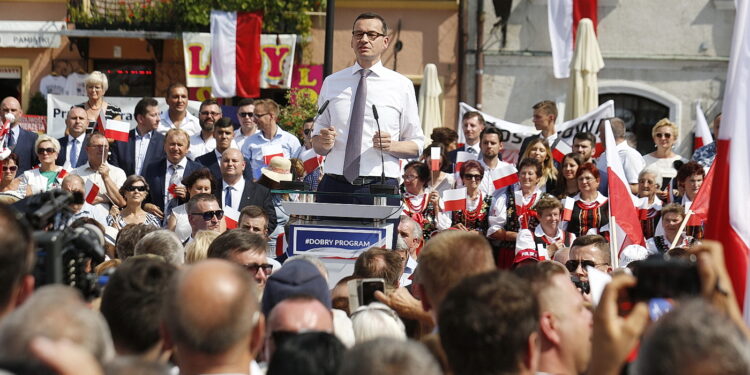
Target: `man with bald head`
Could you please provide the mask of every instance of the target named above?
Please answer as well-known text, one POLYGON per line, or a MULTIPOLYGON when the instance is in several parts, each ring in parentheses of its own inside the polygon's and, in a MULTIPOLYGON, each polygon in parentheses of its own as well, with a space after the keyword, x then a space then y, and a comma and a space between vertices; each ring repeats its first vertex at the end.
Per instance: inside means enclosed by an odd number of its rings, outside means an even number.
POLYGON ((222 207, 226 211, 235 211, 239 212, 245 207, 249 205, 255 205, 261 207, 268 215, 268 233, 272 233, 276 226, 277 221, 275 211, 270 192, 267 188, 258 184, 249 179, 245 179, 243 175, 246 166, 246 162, 240 150, 229 148, 223 152, 220 164, 221 176, 221 189, 215 189, 214 194, 222 207))
POLYGON ((82 152, 83 147, 88 143, 88 135, 85 133, 88 126, 88 119, 85 109, 80 107, 72 107, 67 114, 65 122, 66 123, 67 135, 58 139, 60 146, 60 151, 56 163, 69 170, 74 169, 86 164, 88 161, 88 156, 86 152, 82 152))
POLYGON ((281 345, 284 340, 295 334, 311 331, 333 333, 333 317, 331 312, 328 308, 315 298, 311 296, 301 295, 285 299, 277 304, 270 312, 267 321, 265 348, 266 359, 269 363, 276 348, 281 345))
MULTIPOLYGON (((69 205, 70 209, 74 212, 70 222, 82 217, 93 218, 105 226, 108 224, 106 220, 109 213, 107 210, 99 206, 92 205, 84 200, 81 204, 75 203, 69 205)), ((81 194, 82 198, 85 193, 85 182, 80 176, 73 174, 68 174, 63 180, 61 184, 62 190, 76 194, 76 193, 81 194)))
POLYGON ((17 175, 21 175, 25 171, 31 169, 34 165, 38 164, 38 159, 36 155, 34 147, 38 136, 37 134, 23 129, 19 126, 20 119, 23 115, 23 110, 19 101, 15 98, 10 96, 3 99, 0 103, 0 121, 5 122, 5 116, 10 113, 14 118, 10 125, 10 132, 5 138, 3 146, 10 148, 19 158, 17 175))
POLYGON ((165 302, 162 329, 166 346, 174 349, 176 362, 182 375, 205 374, 250 374, 251 363, 262 343, 264 327, 263 317, 259 310, 256 284, 244 269, 224 260, 208 259, 181 271, 171 282, 165 302))

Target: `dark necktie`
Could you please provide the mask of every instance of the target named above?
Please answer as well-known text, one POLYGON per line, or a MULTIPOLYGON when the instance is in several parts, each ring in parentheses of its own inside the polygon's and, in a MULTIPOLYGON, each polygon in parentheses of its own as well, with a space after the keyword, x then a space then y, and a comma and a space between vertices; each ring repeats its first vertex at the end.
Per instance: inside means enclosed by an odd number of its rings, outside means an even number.
POLYGON ((77 139, 73 138, 71 142, 70 149, 70 158, 69 156, 70 164, 71 168, 76 168, 77 166, 77 161, 78 157, 77 153, 77 139))
POLYGON ((366 78, 372 72, 368 69, 360 69, 361 76, 356 91, 345 151, 345 155, 343 175, 351 184, 359 175, 360 169, 362 134, 367 95, 367 83, 366 78))
POLYGON ((233 187, 231 186, 227 186, 225 189, 226 193, 225 194, 225 207, 232 207, 232 193, 233 187))
POLYGON ((7 147, 11 149, 14 149, 15 143, 15 139, 13 135, 13 130, 9 131, 7 135, 8 137, 7 143, 7 147))

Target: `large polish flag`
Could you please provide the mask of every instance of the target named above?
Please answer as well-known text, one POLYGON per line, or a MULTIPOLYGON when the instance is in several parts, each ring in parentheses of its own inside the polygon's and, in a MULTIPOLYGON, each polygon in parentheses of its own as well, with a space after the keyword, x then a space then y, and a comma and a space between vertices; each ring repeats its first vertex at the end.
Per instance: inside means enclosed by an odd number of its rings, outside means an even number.
POLYGON ((214 97, 230 98, 236 96, 252 98, 260 96, 260 74, 262 63, 260 45, 262 25, 262 12, 229 12, 212 10, 211 15, 211 21, 210 28, 212 40, 211 49, 211 71, 212 93, 214 97))
POLYGON ((750 65, 746 62, 750 61, 750 4, 747 0, 737 1, 737 7, 726 86, 723 98, 722 123, 717 143, 717 156, 712 167, 715 171, 708 222, 706 224, 705 238, 721 241, 724 247, 725 261, 739 305, 743 310, 745 321, 750 323, 750 311, 747 282, 748 258, 750 247, 750 212, 746 198, 750 195, 750 133, 748 126, 750 119, 750 65))
POLYGON ((553 69, 555 78, 568 78, 570 71, 570 63, 572 59, 577 29, 580 20, 584 18, 588 18, 592 21, 595 31, 598 23, 597 16, 597 0, 550 0, 548 3, 548 22, 553 60, 553 69))
POLYGON ((605 133, 608 186, 608 193, 610 216, 616 220, 614 228, 610 219, 610 229, 615 235, 617 254, 618 258, 625 247, 636 244, 637 245, 645 246, 645 242, 639 217, 638 210, 634 204, 617 148, 609 120, 605 121, 605 133))
POLYGON ((700 102, 696 102, 696 122, 695 127, 694 146, 694 150, 711 143, 714 141, 710 130, 704 113, 701 108, 700 102))

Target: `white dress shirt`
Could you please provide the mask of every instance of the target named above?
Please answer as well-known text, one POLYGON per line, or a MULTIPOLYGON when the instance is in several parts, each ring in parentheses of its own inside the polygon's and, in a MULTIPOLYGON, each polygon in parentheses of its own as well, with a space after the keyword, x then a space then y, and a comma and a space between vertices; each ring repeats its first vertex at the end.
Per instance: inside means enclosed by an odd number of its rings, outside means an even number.
MULTIPOLYGON (((173 174, 171 166, 174 165, 172 162, 167 159, 167 165, 165 178, 164 193, 164 207, 167 207, 169 200, 172 198, 168 190, 173 177, 172 176, 173 174)), ((187 158, 183 158, 180 162, 176 164, 178 167, 175 172, 179 176, 175 177, 178 181, 182 181, 186 167, 187 163, 187 158)))
MULTIPOLYGON (((393 141, 413 141, 419 150, 424 149, 424 136, 419 118, 413 83, 406 77, 385 67, 379 62, 370 68, 372 72, 367 79, 367 96, 362 133, 360 168, 359 176, 380 176, 382 168, 380 150, 374 149, 372 139, 378 128, 371 108, 376 105, 381 130, 390 134, 393 141)), ((317 118, 312 132, 313 136, 320 134, 321 129, 333 126, 337 134, 333 147, 327 156, 324 173, 341 175, 343 172, 346 146, 353 103, 360 76, 361 67, 356 62, 354 65, 328 76, 322 85, 318 101, 319 106, 330 100, 326 110, 317 118)), ((385 151, 385 176, 393 178, 399 178, 399 158, 385 151)))
POLYGON ((216 148, 216 140, 212 135, 208 140, 204 140, 201 136, 200 132, 190 137, 190 143, 189 150, 187 156, 190 160, 195 160, 196 158, 206 154, 212 151, 216 148))
MULTIPOLYGON (((101 175, 95 170, 91 168, 90 163, 87 163, 73 170, 71 173, 78 175, 84 180, 84 184, 90 180, 99 186, 99 196, 103 198, 105 203, 100 203, 96 205, 105 209, 108 211, 111 205, 110 199, 107 195, 106 186, 101 175)), ((119 189, 123 185, 127 177, 124 171, 117 167, 105 162, 109 169, 109 177, 119 189)))
POLYGON ((251 135, 246 136, 242 133, 241 128, 239 128, 235 130, 234 135, 234 141, 237 145, 237 149, 243 150, 244 145, 246 140, 251 136, 258 132, 260 130, 256 129, 251 135))
POLYGON ((76 166, 71 164, 71 146, 74 139, 77 141, 76 147, 77 151, 76 156, 76 161, 80 160, 81 152, 84 147, 84 142, 86 134, 84 133, 77 137, 74 137, 70 135, 67 135, 67 144, 65 150, 64 149, 66 160, 63 166, 66 170, 71 170, 76 168, 76 166))
POLYGON ((249 159, 253 172, 253 178, 257 180, 261 177, 261 169, 267 166, 264 160, 264 153, 263 148, 271 146, 276 146, 280 147, 283 153, 283 157, 290 159, 296 156, 301 148, 301 143, 297 137, 277 126, 276 132, 272 139, 267 139, 262 131, 257 132, 245 140, 242 152, 244 157, 249 159))
MULTIPOLYGON (((191 112, 186 112, 186 116, 183 120, 179 126, 179 128, 187 132, 191 136, 195 134, 200 134, 201 129, 198 118, 190 113, 191 112)), ((162 112, 157 130, 160 133, 164 135, 171 129, 176 127, 172 121, 169 116, 169 111, 167 110, 162 112)))
POLYGON ((140 134, 140 133, 137 127, 135 130, 135 175, 141 175, 142 168, 144 164, 144 160, 152 137, 155 131, 150 131, 143 135, 140 134))
POLYGON ((480 143, 480 142, 475 143, 477 144, 471 145, 465 144, 463 152, 467 152, 474 154, 472 155, 477 155, 478 159, 481 154, 480 143), (469 150, 473 150, 475 152, 473 152, 469 150))
POLYGON ((238 181, 230 185, 226 181, 222 181, 222 199, 220 203, 223 207, 226 200, 227 187, 232 186, 231 195, 231 207, 237 211, 240 211, 240 201, 244 192, 245 180, 241 177, 238 181))

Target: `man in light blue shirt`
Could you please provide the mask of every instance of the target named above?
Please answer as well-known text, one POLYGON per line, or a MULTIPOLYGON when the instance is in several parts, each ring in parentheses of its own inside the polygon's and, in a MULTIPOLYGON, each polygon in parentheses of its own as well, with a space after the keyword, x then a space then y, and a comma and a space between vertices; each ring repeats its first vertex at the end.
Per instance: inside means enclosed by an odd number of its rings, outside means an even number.
POLYGON ((271 156, 276 155, 282 156, 286 158, 292 158, 296 156, 301 148, 301 144, 298 138, 290 133, 280 128, 277 124, 279 112, 279 107, 277 103, 270 99, 255 101, 254 114, 255 120, 260 131, 247 138, 242 148, 243 156, 251 161, 253 177, 256 181, 261 175, 261 169, 267 166, 271 156))

